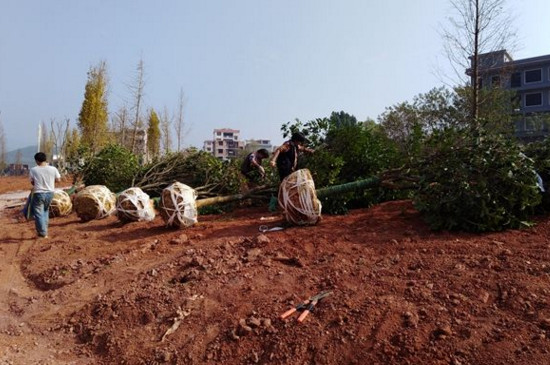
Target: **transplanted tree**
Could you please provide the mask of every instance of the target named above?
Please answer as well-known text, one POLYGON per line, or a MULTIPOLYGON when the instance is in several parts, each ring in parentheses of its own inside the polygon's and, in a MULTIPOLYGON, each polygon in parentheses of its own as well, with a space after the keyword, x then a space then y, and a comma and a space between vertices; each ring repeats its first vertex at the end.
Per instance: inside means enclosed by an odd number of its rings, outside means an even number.
POLYGON ((92 67, 88 73, 88 80, 85 89, 84 100, 79 114, 78 123, 81 134, 81 143, 87 146, 94 155, 104 146, 108 143, 108 112, 107 89, 108 84, 106 62, 102 60, 96 67, 92 67))
POLYGON ((151 109, 149 115, 148 121, 147 138, 147 146, 148 152, 150 157, 154 159, 158 157, 160 153, 160 121, 158 116, 154 109, 151 109))
POLYGON ((515 34, 510 15, 505 9, 506 0, 449 0, 455 14, 449 18, 450 26, 442 31, 442 35, 445 41, 444 45, 445 53, 454 69, 456 76, 463 81, 462 84, 471 86, 470 93, 470 116, 475 121, 479 116, 480 104, 484 103, 480 98, 480 89, 479 78, 481 66, 480 55, 491 52, 514 48, 515 34), (468 70, 468 78, 465 78, 464 70, 468 70))

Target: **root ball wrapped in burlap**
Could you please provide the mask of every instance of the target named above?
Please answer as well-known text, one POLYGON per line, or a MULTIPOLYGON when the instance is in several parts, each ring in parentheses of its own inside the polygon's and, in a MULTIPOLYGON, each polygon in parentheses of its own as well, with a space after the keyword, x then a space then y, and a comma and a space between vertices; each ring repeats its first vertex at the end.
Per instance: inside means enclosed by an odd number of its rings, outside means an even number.
POLYGON ((92 185, 83 189, 75 196, 74 203, 74 209, 78 217, 84 222, 95 219, 101 219, 107 217, 115 211, 116 207, 116 196, 106 186, 100 185, 92 185))
POLYGON ((147 221, 152 221, 155 217, 155 212, 152 201, 150 200, 150 196, 137 187, 133 187, 123 191, 123 192, 119 194, 116 200, 116 212, 118 219, 124 222, 147 221))
POLYGON ((160 214, 166 224, 167 227, 185 228, 193 225, 197 222, 196 191, 187 185, 177 182, 165 188, 162 192, 159 207, 160 214))
POLYGON ((308 169, 302 169, 296 171, 284 179, 279 187, 278 200, 279 206, 283 209, 285 218, 288 222, 297 225, 314 225, 320 220, 322 207, 320 202, 317 198, 313 179, 308 169))
POLYGON ((49 216, 53 218, 54 217, 60 217, 69 215, 71 213, 73 206, 71 199, 68 193, 62 190, 55 190, 54 195, 49 208, 49 216))

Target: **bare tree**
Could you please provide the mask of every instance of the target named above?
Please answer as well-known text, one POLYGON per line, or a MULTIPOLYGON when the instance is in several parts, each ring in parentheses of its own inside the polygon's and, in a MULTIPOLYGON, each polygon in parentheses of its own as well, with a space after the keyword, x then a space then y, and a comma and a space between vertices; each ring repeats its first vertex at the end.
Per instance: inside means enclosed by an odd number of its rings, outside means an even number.
POLYGON ((170 133, 171 129, 172 122, 172 118, 169 113, 165 106, 163 112, 161 116, 161 143, 164 154, 168 154, 172 148, 172 141, 170 133))
POLYGON ((66 118, 63 122, 56 121, 52 118, 50 121, 51 133, 53 145, 53 150, 57 157, 57 166, 59 170, 64 171, 66 170, 66 161, 67 155, 66 146, 68 138, 69 130, 70 119, 66 118))
POLYGON ((512 25, 512 19, 509 12, 505 10, 506 0, 449 0, 454 13, 449 19, 450 27, 442 30, 442 34, 444 41, 444 51, 457 77, 465 84, 471 84, 471 117, 477 119, 479 112, 479 89, 480 55, 491 52, 515 48, 516 33, 512 25), (464 73, 469 69, 468 76, 464 73))
POLYGON ((184 120, 184 113, 185 99, 183 89, 181 89, 179 99, 178 111, 177 115, 175 119, 174 129, 176 133, 176 141, 177 151, 180 151, 183 140, 189 130, 186 126, 184 120))
POLYGON ((47 155, 52 157, 52 161, 53 159, 53 153, 54 155, 53 147, 54 145, 52 133, 48 131, 48 128, 44 122, 41 122, 41 126, 40 131, 41 131, 40 140, 40 146, 41 152, 43 152, 47 155))
POLYGON ((130 124, 130 120, 129 111, 126 105, 123 105, 120 109, 114 116, 112 122, 113 130, 116 136, 117 143, 125 147, 130 149, 131 146, 128 140, 128 127, 130 124))
POLYGON ((144 63, 141 58, 137 67, 137 73, 135 77, 135 83, 129 86, 130 90, 131 90, 134 101, 133 110, 134 108, 134 119, 132 122, 132 137, 131 150, 135 153, 135 149, 136 147, 138 130, 144 126, 141 119, 141 107, 143 102, 144 94, 145 81, 144 76, 144 63))

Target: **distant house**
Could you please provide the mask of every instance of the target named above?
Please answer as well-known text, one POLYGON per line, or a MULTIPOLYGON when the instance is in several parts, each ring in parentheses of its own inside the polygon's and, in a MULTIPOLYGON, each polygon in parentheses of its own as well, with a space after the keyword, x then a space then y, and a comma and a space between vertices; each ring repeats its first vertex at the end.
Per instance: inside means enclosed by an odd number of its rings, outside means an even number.
POLYGON ((29 171, 29 166, 26 164, 17 164, 13 163, 8 165, 6 169, 4 171, 5 174, 11 176, 21 176, 28 175, 29 171))
POLYGON ((244 148, 244 142, 240 140, 240 132, 241 131, 227 128, 213 130, 213 139, 211 140, 204 141, 203 150, 212 153, 216 158, 224 160, 236 158, 244 148))
MULTIPOLYGON (((506 89, 516 91, 520 107, 515 111, 515 133, 517 137, 525 141, 542 140, 550 134, 550 55, 541 56, 517 60, 513 60, 506 50, 501 50, 479 55, 479 69, 478 82, 481 87, 492 87, 496 85, 506 89)), ((472 68, 466 70, 466 74, 473 77, 472 68)))

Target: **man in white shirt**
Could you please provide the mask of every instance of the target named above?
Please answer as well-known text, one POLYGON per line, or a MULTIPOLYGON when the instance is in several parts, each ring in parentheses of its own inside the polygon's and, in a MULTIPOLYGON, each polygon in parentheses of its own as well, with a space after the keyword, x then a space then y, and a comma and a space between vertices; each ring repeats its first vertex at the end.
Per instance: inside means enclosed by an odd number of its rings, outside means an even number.
POLYGON ((54 194, 55 186, 55 182, 60 180, 61 177, 57 168, 48 165, 46 155, 42 152, 37 152, 34 157, 37 165, 30 169, 30 180, 33 187, 33 192, 31 204, 31 209, 35 222, 37 233, 39 238, 48 238, 49 208, 54 194))

